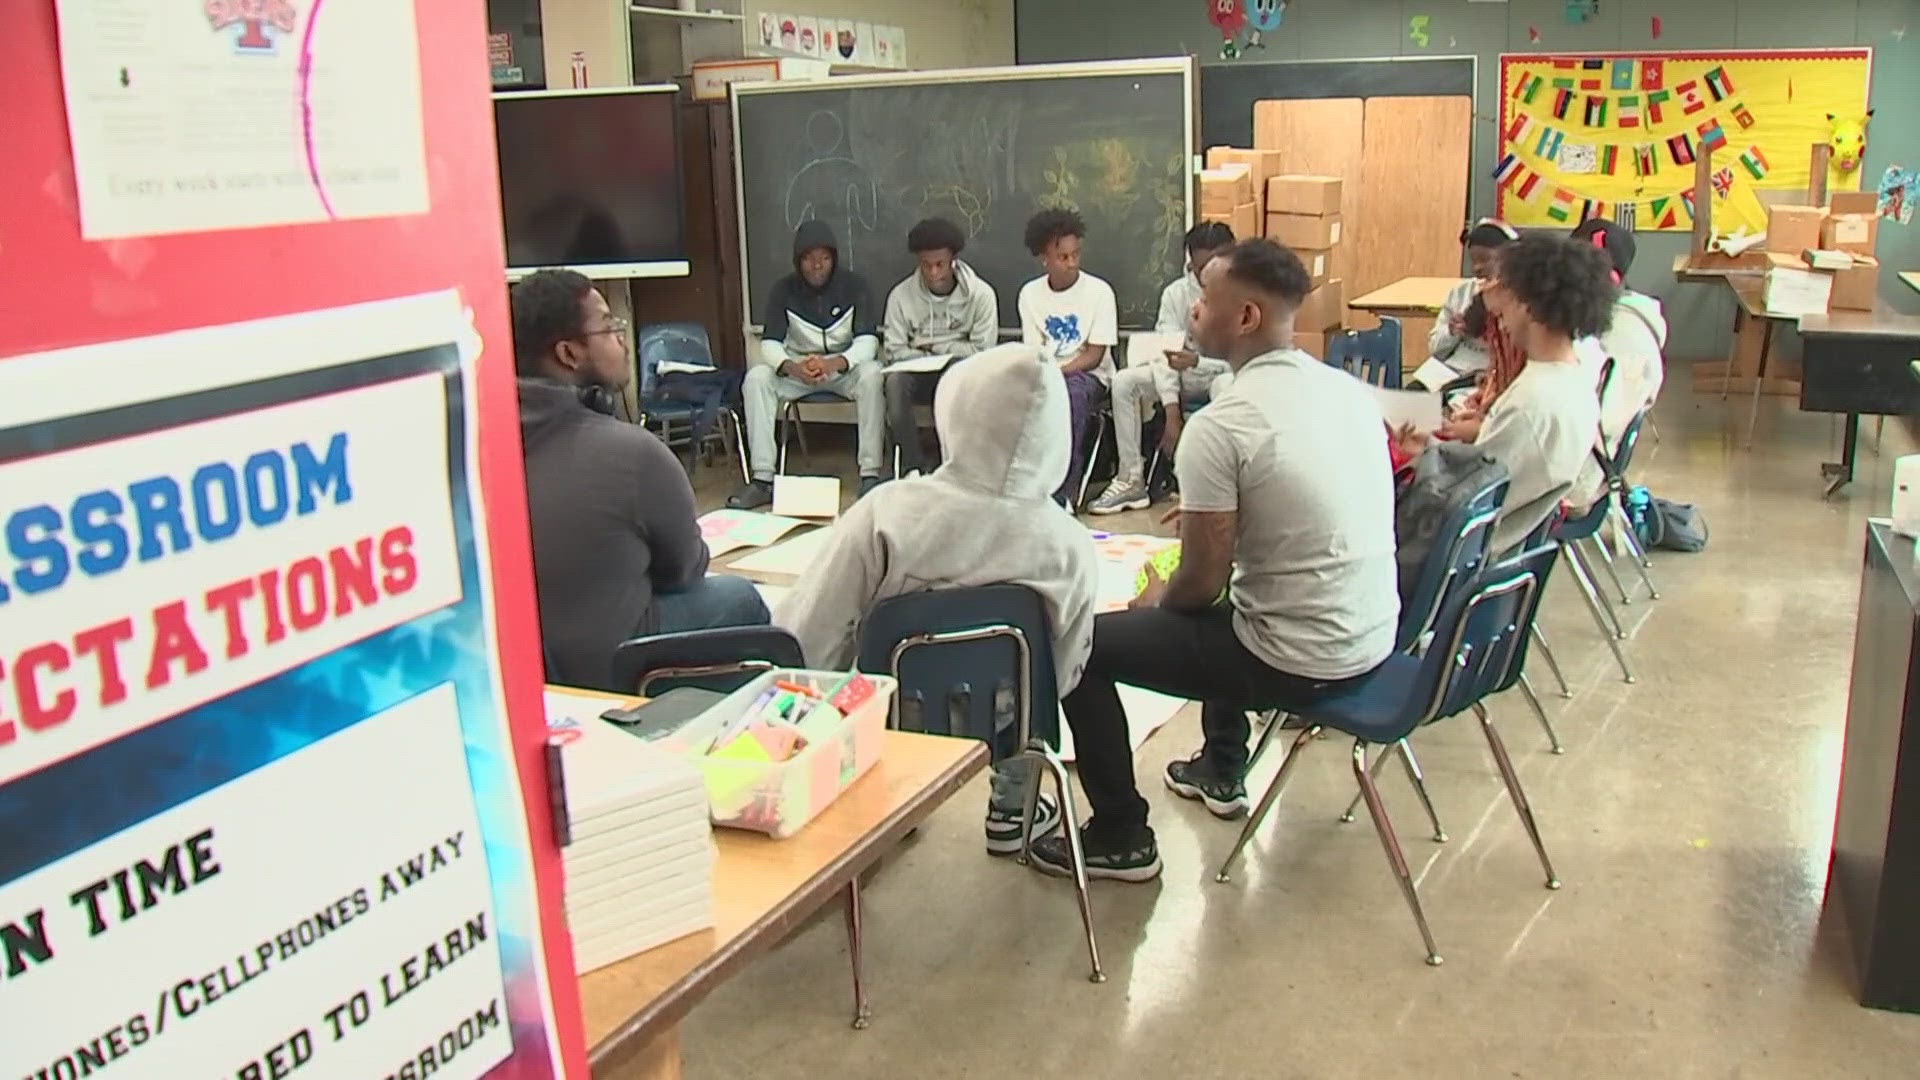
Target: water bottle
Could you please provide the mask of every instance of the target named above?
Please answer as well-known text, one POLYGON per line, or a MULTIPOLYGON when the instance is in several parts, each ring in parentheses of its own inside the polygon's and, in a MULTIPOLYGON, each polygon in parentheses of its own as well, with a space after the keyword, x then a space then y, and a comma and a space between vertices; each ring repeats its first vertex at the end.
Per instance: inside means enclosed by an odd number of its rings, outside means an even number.
POLYGON ((1628 517, 1636 536, 1645 542, 1649 534, 1648 519, 1651 512, 1651 497, 1646 487, 1635 485, 1629 489, 1626 500, 1628 517))

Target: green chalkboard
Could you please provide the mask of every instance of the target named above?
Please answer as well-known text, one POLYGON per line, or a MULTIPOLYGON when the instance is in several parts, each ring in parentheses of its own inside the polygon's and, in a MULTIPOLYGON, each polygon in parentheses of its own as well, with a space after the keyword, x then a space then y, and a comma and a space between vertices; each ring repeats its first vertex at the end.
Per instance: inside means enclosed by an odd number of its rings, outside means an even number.
POLYGON ((734 84, 737 169, 749 317, 757 322, 772 284, 792 270, 791 234, 801 221, 819 217, 838 234, 843 262, 867 279, 877 304, 914 266, 905 235, 922 217, 944 216, 964 228, 969 238, 962 257, 996 288, 1002 327, 1018 326, 1015 301, 1019 287, 1041 271, 1022 240, 1027 217, 1046 205, 1076 209, 1089 225, 1081 265, 1115 287, 1122 327, 1151 327, 1161 287, 1182 270, 1181 237, 1190 220, 1192 133, 1192 66, 1182 59, 836 78, 815 83, 734 84))

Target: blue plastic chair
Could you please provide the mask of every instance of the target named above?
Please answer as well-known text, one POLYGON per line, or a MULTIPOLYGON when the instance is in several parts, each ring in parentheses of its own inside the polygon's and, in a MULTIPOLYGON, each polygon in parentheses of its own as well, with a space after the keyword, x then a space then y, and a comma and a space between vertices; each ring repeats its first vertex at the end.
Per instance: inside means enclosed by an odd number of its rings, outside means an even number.
POLYGON ((1369 768, 1366 753, 1370 746, 1391 747, 1421 726, 1473 708, 1510 797, 1541 862, 1549 890, 1561 885, 1544 847, 1536 821, 1503 743, 1479 699, 1508 672, 1526 638, 1523 615, 1535 601, 1540 582, 1532 571, 1494 567, 1448 599, 1434 623, 1435 641, 1421 657, 1395 654, 1346 694, 1321 703, 1303 716, 1307 722, 1216 875, 1216 881, 1229 882, 1233 865, 1283 790, 1304 750, 1324 728, 1353 736, 1352 769, 1389 862, 1418 927, 1431 965, 1442 963, 1405 858, 1369 768))
POLYGON ((1601 527, 1611 516, 1615 522, 1615 531, 1629 546, 1633 562, 1653 599, 1659 596, 1648 574, 1646 555, 1624 511, 1625 473, 1636 447, 1644 416, 1638 414, 1622 433, 1619 446, 1611 457, 1602 459, 1607 488, 1587 510, 1558 522, 1547 534, 1567 552, 1574 577, 1600 632, 1621 668, 1624 681, 1630 684, 1636 681, 1621 644, 1627 637, 1624 624, 1602 590, 1589 552, 1599 555, 1599 562, 1625 605, 1633 599, 1618 574, 1612 554, 1598 536, 1601 527))
MULTIPOLYGON (((1023 585, 1003 584, 917 592, 885 599, 868 612, 861 626, 858 666, 861 671, 890 675, 898 681, 890 724, 897 729, 980 740, 988 745, 993 763, 1029 758, 1053 777, 1070 852, 1077 897, 1086 938, 1093 982, 1105 982, 1093 929, 1085 861, 1076 824, 1078 819, 1065 765, 1052 747, 1058 744, 1059 709, 1048 615, 1039 595, 1023 585)), ((1040 784, 1037 776, 1028 786, 1020 862, 1029 861, 1040 784)))
POLYGON ((1379 316, 1379 327, 1364 331, 1345 331, 1331 337, 1328 341, 1326 363, 1344 370, 1365 382, 1387 389, 1400 389, 1402 385, 1401 353, 1402 331, 1400 320, 1390 316, 1379 316))
MULTIPOLYGON (((642 426, 652 427, 657 424, 661 438, 672 445, 674 425, 686 425, 689 430, 699 409, 688 403, 659 397, 656 392, 660 363, 667 361, 713 366, 710 342, 704 326, 693 322, 652 323, 641 328, 637 337, 638 401, 642 426)), ((729 425, 744 482, 748 479, 748 465, 744 446, 742 418, 733 406, 724 404, 720 412, 729 425)))
POLYGON ((612 662, 612 685, 621 692, 644 696, 680 686, 695 686, 725 692, 735 690, 766 670, 806 667, 801 648, 790 632, 777 627, 761 625, 717 628, 638 637, 617 645, 612 662))

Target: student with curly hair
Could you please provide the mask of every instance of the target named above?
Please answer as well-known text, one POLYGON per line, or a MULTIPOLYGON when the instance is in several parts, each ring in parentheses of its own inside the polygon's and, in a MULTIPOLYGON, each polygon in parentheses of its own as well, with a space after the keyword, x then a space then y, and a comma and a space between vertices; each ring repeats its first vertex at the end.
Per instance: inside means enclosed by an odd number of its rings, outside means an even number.
MULTIPOLYGON (((1438 431, 1440 437, 1473 442, 1509 468, 1510 484, 1507 500, 1494 526, 1489 548, 1502 554, 1514 547, 1553 513, 1587 468, 1600 426, 1596 381, 1575 342, 1607 332, 1618 291, 1607 254, 1586 242, 1533 233, 1502 248, 1491 280, 1483 290, 1495 360, 1490 377, 1517 366, 1512 379, 1482 399, 1489 402, 1484 416, 1455 417, 1438 431)), ((1401 433, 1402 448, 1418 450, 1429 436, 1409 431, 1401 433)))
POLYGON ((1022 286, 1017 301, 1024 343, 1040 348, 1043 354, 1058 365, 1066 381, 1070 410, 1071 468, 1054 498, 1063 505, 1088 464, 1083 437, 1088 423, 1105 396, 1116 368, 1110 350, 1118 342, 1116 298, 1108 282, 1079 268, 1086 227, 1078 213, 1064 208, 1047 208, 1031 216, 1025 228, 1025 240, 1030 252, 1040 261, 1045 273, 1022 286))
MULTIPOLYGON (((916 269, 894 287, 887 298, 883 328, 885 360, 889 363, 921 356, 944 356, 955 361, 993 347, 998 335, 997 297, 992 286, 958 257, 966 244, 962 229, 943 217, 923 219, 910 230, 906 242, 916 261, 916 269)), ((927 470, 914 406, 931 404, 942 372, 900 372, 884 374, 889 431, 900 452, 902 474, 927 470)))

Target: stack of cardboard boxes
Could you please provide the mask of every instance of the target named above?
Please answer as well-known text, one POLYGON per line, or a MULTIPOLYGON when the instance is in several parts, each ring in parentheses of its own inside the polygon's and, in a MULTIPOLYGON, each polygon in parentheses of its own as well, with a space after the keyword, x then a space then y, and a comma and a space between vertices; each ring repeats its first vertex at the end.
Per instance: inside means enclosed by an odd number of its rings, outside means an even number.
POLYGON ((1880 267, 1873 254, 1879 228, 1875 193, 1867 192, 1835 192, 1826 207, 1781 205, 1770 207, 1767 246, 1769 264, 1763 296, 1766 309, 1771 315, 1796 316, 1839 310, 1873 310, 1880 267))
POLYGON ((1311 277, 1312 287, 1295 320, 1296 344, 1323 358, 1325 334, 1344 325, 1345 301, 1342 279, 1332 276, 1335 251, 1344 240, 1341 214, 1342 180, 1336 177, 1284 174, 1269 178, 1266 189, 1264 235, 1295 252, 1311 277))

